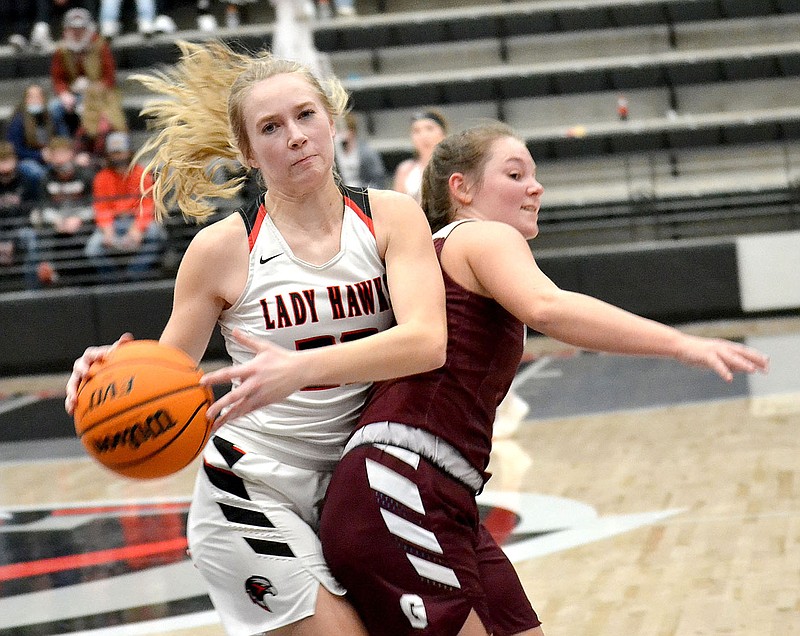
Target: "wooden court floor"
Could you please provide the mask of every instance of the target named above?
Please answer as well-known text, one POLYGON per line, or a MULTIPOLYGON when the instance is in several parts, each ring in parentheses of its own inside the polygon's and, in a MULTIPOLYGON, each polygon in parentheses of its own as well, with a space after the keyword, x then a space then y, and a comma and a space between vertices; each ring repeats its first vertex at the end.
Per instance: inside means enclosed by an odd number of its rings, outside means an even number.
MULTIPOLYGON (((495 442, 489 485, 480 499, 485 519, 515 564, 548 636, 800 635, 800 319, 780 319, 685 326, 687 330, 740 338, 770 354, 773 366, 769 375, 740 379, 728 386, 703 372, 671 363, 574 352, 544 339, 530 339, 533 361, 521 367, 515 388, 532 409, 517 431, 495 442)), ((191 492, 195 465, 170 478, 146 482, 118 479, 86 459, 73 439, 59 439, 1 445, 0 466, 0 635, 55 634, 215 636, 223 633, 196 577, 182 555, 182 522, 191 492)), ((20 378, 0 381, 0 396, 20 395, 45 380, 20 378)), ((51 376, 45 382, 56 388, 64 378, 51 376)))

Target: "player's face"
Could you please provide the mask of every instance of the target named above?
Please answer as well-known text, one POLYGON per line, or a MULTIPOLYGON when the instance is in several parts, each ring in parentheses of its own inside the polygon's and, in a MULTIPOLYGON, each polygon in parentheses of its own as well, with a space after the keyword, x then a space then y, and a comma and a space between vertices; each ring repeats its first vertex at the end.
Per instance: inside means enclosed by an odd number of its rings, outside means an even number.
POLYGON ((480 187, 474 190, 472 205, 481 211, 485 218, 506 223, 514 227, 528 239, 535 237, 538 233, 538 213, 544 188, 536 179, 536 166, 526 146, 518 139, 511 137, 503 137, 493 142, 480 187))
POLYGON ((268 187, 292 193, 297 193, 318 187, 322 180, 331 178, 334 155, 334 124, 315 89, 299 74, 285 73, 261 81, 253 85, 243 111, 246 129, 251 148, 250 163, 260 170, 268 187))

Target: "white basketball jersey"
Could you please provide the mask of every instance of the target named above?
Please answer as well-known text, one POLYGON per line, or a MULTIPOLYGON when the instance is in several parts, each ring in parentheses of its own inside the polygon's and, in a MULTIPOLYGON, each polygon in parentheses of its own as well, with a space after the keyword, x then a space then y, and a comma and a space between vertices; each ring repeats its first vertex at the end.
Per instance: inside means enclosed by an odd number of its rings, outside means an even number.
MULTIPOLYGON (((394 321, 386 282, 384 262, 379 255, 366 191, 343 186, 344 212, 340 250, 330 261, 322 265, 310 265, 295 256, 259 201, 239 211, 248 229, 250 249, 249 275, 245 289, 237 302, 222 313, 219 322, 228 352, 234 363, 247 362, 254 355, 229 337, 234 328, 291 350, 330 346, 367 336, 390 327, 394 321)), ((291 395, 284 400, 236 419, 220 429, 220 435, 245 449, 262 453, 298 466, 329 470, 339 460, 343 446, 361 412, 370 383, 359 383, 330 387, 308 387, 291 395)))

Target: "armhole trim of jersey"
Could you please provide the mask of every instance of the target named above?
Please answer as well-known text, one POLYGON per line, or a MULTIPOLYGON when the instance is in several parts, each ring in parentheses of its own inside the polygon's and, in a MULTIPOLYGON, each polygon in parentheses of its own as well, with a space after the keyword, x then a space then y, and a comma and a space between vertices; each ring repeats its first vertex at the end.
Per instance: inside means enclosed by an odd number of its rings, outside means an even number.
POLYGON ((254 246, 262 225, 267 213, 264 205, 258 200, 246 206, 239 209, 239 213, 245 225, 248 236, 249 251, 251 252, 254 246))
POLYGON ((366 188, 353 188, 343 185, 339 186, 344 198, 344 204, 356 213, 356 214, 365 224, 368 228, 371 234, 375 236, 374 224, 372 218, 368 194, 366 188))

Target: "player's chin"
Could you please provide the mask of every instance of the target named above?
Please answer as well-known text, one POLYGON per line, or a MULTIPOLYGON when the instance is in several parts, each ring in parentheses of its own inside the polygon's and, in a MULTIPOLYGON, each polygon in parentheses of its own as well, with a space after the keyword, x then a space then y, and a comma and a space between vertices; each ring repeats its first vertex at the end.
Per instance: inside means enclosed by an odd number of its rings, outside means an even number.
POLYGON ((520 230, 524 237, 528 240, 534 239, 539 233, 538 223, 535 218, 534 220, 525 222, 521 225, 520 230))

